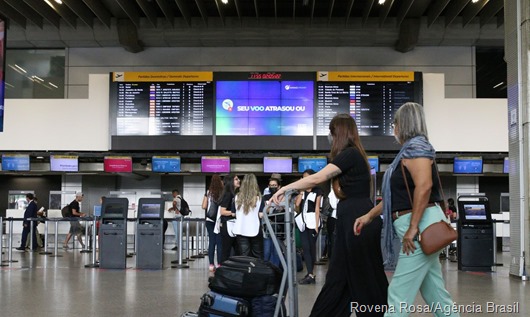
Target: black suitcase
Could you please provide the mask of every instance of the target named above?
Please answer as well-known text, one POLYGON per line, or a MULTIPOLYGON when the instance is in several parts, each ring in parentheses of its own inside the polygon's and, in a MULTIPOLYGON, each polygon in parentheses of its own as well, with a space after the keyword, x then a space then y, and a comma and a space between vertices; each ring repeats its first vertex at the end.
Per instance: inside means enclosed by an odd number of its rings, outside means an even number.
POLYGON ((219 293, 237 297, 243 297, 247 298, 265 295, 272 295, 278 293, 281 282, 282 273, 280 269, 270 263, 257 258, 245 256, 232 256, 226 261, 222 263, 220 267, 216 269, 214 276, 211 280, 209 286, 211 290, 219 293))
POLYGON ((249 316, 250 307, 249 302, 241 298, 232 297, 224 295, 219 294, 215 292, 210 291, 201 296, 201 303, 198 314, 199 317, 206 317, 217 316, 230 317, 235 316, 244 317, 249 316))
MULTIPOLYGON (((258 296, 251 299, 251 317, 274 317, 275 308, 277 303, 279 299, 277 294, 272 295, 268 295, 258 296)), ((282 317, 286 316, 286 308, 282 298, 281 301, 282 301, 279 312, 278 316, 282 317)))

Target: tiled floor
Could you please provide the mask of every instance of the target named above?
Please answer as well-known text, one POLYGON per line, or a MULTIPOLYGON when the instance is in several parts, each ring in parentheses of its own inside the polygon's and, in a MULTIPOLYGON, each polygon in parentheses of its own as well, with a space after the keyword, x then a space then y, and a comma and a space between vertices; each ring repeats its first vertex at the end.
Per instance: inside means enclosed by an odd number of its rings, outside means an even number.
MULTIPOLYGON (((176 259, 176 252, 165 250, 164 270, 135 270, 134 257, 127 259, 127 270, 109 270, 85 268, 84 265, 91 263, 91 253, 82 254, 77 250, 60 251, 61 257, 54 257, 28 252, 13 252, 13 259, 19 261, 0 268, 0 316, 16 317, 21 316, 165 316, 177 316, 186 311, 197 310, 200 296, 208 290, 207 281, 209 275, 207 259, 203 258, 189 263, 190 269, 170 269, 170 261, 176 259)), ((508 269, 509 253, 499 253, 498 261, 506 264, 493 273, 458 272, 456 263, 443 260, 443 268, 449 290, 457 304, 476 308, 481 307, 485 316, 530 316, 530 291, 528 283, 509 276, 508 269), (486 302, 493 302, 497 304, 509 304, 518 303, 519 313, 486 313, 486 302)), ((317 266, 317 285, 299 285, 299 316, 308 316, 311 307, 322 285, 327 266, 317 266)), ((480 316, 475 313, 465 313, 461 316, 480 316)), ((433 316, 429 314, 413 314, 413 316, 433 316)), ((422 303, 422 299, 418 296, 417 303, 422 303)))

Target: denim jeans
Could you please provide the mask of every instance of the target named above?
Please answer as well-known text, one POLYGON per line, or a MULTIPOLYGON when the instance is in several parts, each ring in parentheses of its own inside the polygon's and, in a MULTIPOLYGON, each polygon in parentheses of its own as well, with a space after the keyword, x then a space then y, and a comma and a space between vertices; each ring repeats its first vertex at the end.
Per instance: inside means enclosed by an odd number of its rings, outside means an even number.
POLYGON ((278 267, 280 267, 280 261, 279 256, 271 238, 264 238, 263 242, 264 248, 264 253, 263 251, 265 261, 268 261, 278 267))
POLYGON ((214 257, 216 247, 217 249, 217 264, 221 264, 222 246, 222 242, 221 235, 219 234, 214 233, 214 231, 215 223, 210 221, 206 221, 206 227, 208 234, 208 250, 209 264, 214 265, 214 257))

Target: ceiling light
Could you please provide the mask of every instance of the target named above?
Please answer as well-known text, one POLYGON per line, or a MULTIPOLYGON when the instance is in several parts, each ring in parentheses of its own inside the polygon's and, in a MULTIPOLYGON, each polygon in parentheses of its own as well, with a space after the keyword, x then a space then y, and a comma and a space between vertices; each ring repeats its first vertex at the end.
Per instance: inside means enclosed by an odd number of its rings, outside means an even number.
POLYGON ((62 0, 56 0, 54 1, 58 4, 62 4, 62 0))
POLYGON ((40 159, 44 159, 44 157, 42 156, 38 156, 35 158, 40 159))
POLYGON ((378 0, 378 4, 381 5, 383 5, 384 4, 386 0, 378 0))
POLYGON ((220 1, 224 4, 228 4, 228 0, 222 0, 220 1))
POLYGON ((472 0, 472 3, 476 3, 480 0, 472 0))

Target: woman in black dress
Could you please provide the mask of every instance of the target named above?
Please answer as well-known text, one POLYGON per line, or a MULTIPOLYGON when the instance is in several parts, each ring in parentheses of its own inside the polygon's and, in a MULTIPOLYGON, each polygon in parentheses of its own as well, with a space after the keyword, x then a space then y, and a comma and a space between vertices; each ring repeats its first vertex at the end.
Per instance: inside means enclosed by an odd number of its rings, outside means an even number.
POLYGON ((305 190, 333 178, 335 193, 340 200, 337 206, 337 212, 336 239, 333 253, 329 265, 325 283, 312 309, 310 316, 350 316, 353 311, 358 316, 383 316, 387 301, 387 293, 388 283, 384 270, 381 249, 381 234, 382 222, 380 218, 373 220, 368 226, 363 228, 363 235, 357 237, 352 230, 355 220, 369 211, 374 205, 371 199, 371 184, 370 169, 364 149, 361 144, 355 120, 349 114, 339 114, 332 119, 329 126, 330 132, 329 137, 331 145, 330 163, 317 173, 281 188, 271 199, 277 204, 281 201, 285 192, 290 189, 305 190))

